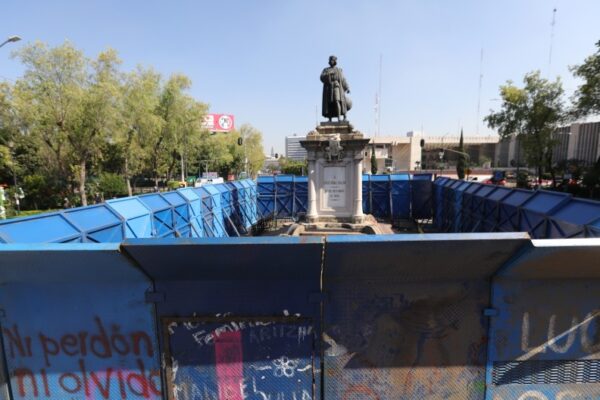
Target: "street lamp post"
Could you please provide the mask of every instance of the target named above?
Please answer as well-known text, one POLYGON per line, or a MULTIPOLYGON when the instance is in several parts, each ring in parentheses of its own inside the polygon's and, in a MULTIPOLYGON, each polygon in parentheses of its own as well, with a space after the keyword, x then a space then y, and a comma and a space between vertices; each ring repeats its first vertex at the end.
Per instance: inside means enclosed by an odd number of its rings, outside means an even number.
POLYGON ((18 36, 15 35, 13 36, 8 37, 5 41, 0 44, 0 48, 8 43, 20 41, 22 39, 18 36))

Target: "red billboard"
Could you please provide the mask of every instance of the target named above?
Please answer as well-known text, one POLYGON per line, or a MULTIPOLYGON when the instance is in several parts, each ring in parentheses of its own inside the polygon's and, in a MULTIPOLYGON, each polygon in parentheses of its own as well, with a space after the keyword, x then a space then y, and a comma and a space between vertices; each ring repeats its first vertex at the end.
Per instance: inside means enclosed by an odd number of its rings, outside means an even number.
POLYGON ((207 114, 204 118, 202 125, 202 127, 212 132, 231 132, 234 128, 234 116, 229 114, 207 114))

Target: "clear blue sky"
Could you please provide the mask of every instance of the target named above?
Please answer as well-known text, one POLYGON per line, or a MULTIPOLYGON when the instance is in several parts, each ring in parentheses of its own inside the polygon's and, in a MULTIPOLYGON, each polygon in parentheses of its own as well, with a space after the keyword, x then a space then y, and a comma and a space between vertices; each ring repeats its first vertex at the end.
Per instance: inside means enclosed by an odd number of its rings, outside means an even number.
MULTIPOLYGON (((475 135, 481 47, 484 51, 481 117, 498 104, 498 86, 509 79, 520 82, 526 72, 540 68, 545 76, 561 76, 568 94, 578 86, 567 69, 595 51, 594 43, 600 40, 600 0, 405 1, 349 0, 343 1, 284 0, 156 1, 147 0, 47 1, 3 1, 0 36, 21 35, 23 41, 0 48, 0 78, 14 80, 23 72, 18 60, 9 59, 10 51, 37 39, 57 46, 67 38, 91 57, 108 46, 117 49, 127 71, 139 64, 153 67, 165 75, 180 71, 193 79, 192 96, 210 105, 211 112, 235 114, 236 124, 249 123, 263 132, 266 153, 273 147, 280 153, 284 147, 284 136, 294 133, 305 134, 315 127, 315 106, 320 108, 321 86, 318 77, 330 54, 336 54, 351 87, 354 107, 348 117, 356 128, 369 135, 374 133, 374 100, 378 85, 379 57, 383 55, 381 111, 381 135, 404 135, 407 131, 424 129, 429 134, 440 135, 457 132, 462 125, 466 135, 475 135), (552 62, 549 66, 552 9, 557 10, 552 62)), ((493 133, 481 123, 480 133, 493 133)))

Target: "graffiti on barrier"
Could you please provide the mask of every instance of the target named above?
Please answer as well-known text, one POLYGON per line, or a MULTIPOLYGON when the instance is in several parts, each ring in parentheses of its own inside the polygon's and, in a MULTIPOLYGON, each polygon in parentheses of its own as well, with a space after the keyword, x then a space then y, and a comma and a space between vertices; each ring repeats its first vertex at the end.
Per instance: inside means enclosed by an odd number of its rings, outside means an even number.
POLYGON ((63 398, 76 395, 90 400, 97 398, 108 399, 116 398, 125 399, 129 397, 159 398, 161 394, 160 372, 150 366, 155 354, 154 344, 149 334, 143 331, 123 332, 119 324, 107 324, 97 315, 94 319, 94 329, 65 333, 59 336, 53 336, 43 331, 33 335, 22 334, 17 323, 2 329, 7 359, 15 366, 11 371, 14 395, 25 398, 38 397, 52 397, 63 398))

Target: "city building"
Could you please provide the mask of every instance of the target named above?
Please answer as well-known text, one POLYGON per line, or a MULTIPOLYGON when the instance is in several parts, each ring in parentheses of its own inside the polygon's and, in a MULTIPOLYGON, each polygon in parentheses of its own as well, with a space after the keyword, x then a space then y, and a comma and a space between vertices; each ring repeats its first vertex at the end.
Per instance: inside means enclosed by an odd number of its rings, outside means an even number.
MULTIPOLYGON (((370 171, 372 150, 374 149, 377 162, 378 173, 386 172, 407 171, 425 169, 438 169, 442 165, 446 167, 455 165, 458 158, 459 135, 453 136, 446 135, 442 136, 435 136, 425 135, 421 132, 410 131, 404 136, 384 136, 371 138, 370 144, 364 155, 364 171, 370 171), (423 140, 423 147, 420 146, 423 140)), ((465 151, 468 155, 468 165, 488 167, 493 166, 496 147, 499 141, 498 136, 472 136, 464 135, 463 142, 465 151)))
MULTIPOLYGON (((553 164, 557 164, 563 161, 570 160, 577 160, 581 166, 590 166, 596 163, 600 156, 600 122, 591 122, 587 123, 576 123, 560 128, 554 133, 554 137, 556 144, 553 150, 552 159, 553 164)), ((521 165, 525 165, 524 156, 516 138, 516 136, 509 139, 501 141, 496 148, 495 158, 497 167, 516 167, 518 158, 521 161, 521 165)))
POLYGON ((297 136, 295 133, 294 135, 285 137, 285 157, 294 160, 301 161, 306 159, 307 153, 305 149, 300 145, 300 141, 307 138, 304 136, 297 136))

